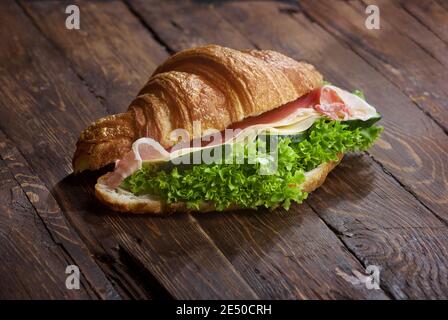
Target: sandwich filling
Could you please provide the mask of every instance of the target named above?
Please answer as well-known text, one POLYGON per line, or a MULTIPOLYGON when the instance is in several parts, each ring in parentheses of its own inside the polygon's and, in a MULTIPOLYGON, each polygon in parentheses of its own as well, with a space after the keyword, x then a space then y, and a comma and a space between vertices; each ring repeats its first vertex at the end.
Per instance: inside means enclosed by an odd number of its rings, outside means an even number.
POLYGON ((130 192, 135 195, 150 195, 168 203, 185 202, 189 208, 198 209, 202 202, 212 202, 219 211, 231 205, 247 208, 262 206, 272 208, 281 205, 288 210, 292 200, 301 203, 308 195, 300 188, 310 171, 325 163, 338 160, 338 155, 351 151, 363 151, 369 148, 378 137, 383 128, 373 124, 381 118, 374 107, 366 102, 361 92, 351 93, 331 85, 324 86, 297 100, 256 117, 251 117, 233 125, 223 132, 208 131, 199 139, 184 139, 170 149, 165 149, 156 141, 150 138, 142 138, 135 141, 131 151, 121 160, 117 161, 115 169, 106 182, 109 187, 116 188, 121 192, 130 192))

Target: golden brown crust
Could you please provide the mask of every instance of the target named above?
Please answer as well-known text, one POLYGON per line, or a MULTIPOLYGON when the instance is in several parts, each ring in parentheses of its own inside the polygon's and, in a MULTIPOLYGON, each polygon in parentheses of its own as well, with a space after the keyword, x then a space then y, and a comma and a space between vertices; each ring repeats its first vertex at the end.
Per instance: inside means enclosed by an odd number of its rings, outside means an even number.
MULTIPOLYGON (((95 189, 95 195, 102 203, 117 211, 140 214, 145 214, 162 215, 177 212, 189 212, 194 210, 187 208, 186 203, 181 202, 170 204, 165 204, 155 197, 145 196, 136 196, 129 192, 110 188, 103 183, 107 180, 108 173, 98 179, 95 189)), ((311 171, 306 173, 306 180, 300 187, 306 192, 311 192, 320 187, 325 180, 329 172, 335 168, 342 159, 343 155, 341 154, 338 161, 330 162, 321 165, 311 171)), ((193 211, 206 212, 215 211, 213 203, 205 202, 200 205, 199 210, 193 211)), ((224 209, 224 211, 241 209, 235 205, 224 209)))
POLYGON ((314 169, 306 173, 305 172, 306 179, 302 186, 303 190, 306 192, 311 193, 322 185, 330 171, 334 169, 338 165, 342 159, 344 155, 342 154, 338 154, 338 160, 334 161, 321 165, 314 169))
POLYGON ((131 148, 132 142, 141 137, 152 137, 166 147, 172 146, 174 141, 169 140, 169 133, 174 129, 181 128, 187 130, 192 138, 198 137, 193 132, 193 121, 200 121, 202 131, 210 128, 222 130, 231 124, 250 116, 254 116, 276 108, 286 103, 297 99, 322 85, 322 76, 309 64, 298 62, 279 53, 267 50, 259 51, 240 51, 214 45, 181 51, 171 57, 157 69, 136 98, 130 105, 127 112, 101 119, 90 126, 81 134, 73 160, 75 173, 86 169, 95 170, 122 157, 131 148))
POLYGON ((89 169, 91 170, 98 169, 122 157, 125 153, 129 151, 130 146, 135 140, 135 127, 133 124, 133 118, 131 113, 122 113, 121 114, 113 115, 102 118, 94 123, 81 133, 73 159, 73 165, 75 172, 79 172, 89 169))

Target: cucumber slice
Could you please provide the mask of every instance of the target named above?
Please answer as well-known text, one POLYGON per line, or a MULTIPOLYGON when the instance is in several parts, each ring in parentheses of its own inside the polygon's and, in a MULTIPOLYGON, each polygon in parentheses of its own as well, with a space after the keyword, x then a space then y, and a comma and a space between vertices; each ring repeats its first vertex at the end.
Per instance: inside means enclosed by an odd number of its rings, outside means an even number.
POLYGON ((300 133, 287 135, 282 135, 282 137, 289 138, 291 141, 297 143, 306 140, 308 136, 308 130, 305 131, 300 133))
POLYGON ((370 127, 375 123, 379 121, 382 117, 378 112, 375 116, 369 119, 364 121, 359 119, 350 120, 342 121, 342 123, 348 125, 350 130, 353 130, 357 128, 366 128, 370 127))
MULTIPOLYGON (((304 131, 299 133, 293 134, 278 134, 272 133, 271 134, 276 135, 277 138, 288 138, 293 142, 300 142, 307 139, 308 135, 308 130, 306 130, 304 131)), ((262 134, 265 136, 269 136, 270 134, 271 133, 265 133, 267 134, 262 134)))

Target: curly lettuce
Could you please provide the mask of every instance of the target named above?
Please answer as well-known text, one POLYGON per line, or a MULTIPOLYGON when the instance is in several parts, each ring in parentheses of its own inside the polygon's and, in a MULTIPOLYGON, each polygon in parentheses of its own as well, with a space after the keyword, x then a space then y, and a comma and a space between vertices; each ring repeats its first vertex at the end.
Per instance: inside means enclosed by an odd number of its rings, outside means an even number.
MULTIPOLYGON (((300 186, 305 180, 304 173, 313 169, 319 165, 331 161, 337 161, 337 154, 352 151, 363 151, 369 148, 382 131, 382 127, 374 125, 365 128, 361 127, 355 128, 342 122, 321 118, 307 131, 304 139, 296 139, 289 137, 279 137, 277 147, 278 155, 277 168, 271 175, 260 174, 265 162, 261 161, 253 163, 215 164, 199 164, 184 168, 180 166, 173 166, 169 169, 148 165, 124 180, 121 187, 137 195, 148 194, 158 196, 168 203, 185 202, 189 208, 198 209, 201 202, 210 201, 214 203, 218 211, 222 210, 232 204, 245 208, 254 208, 260 206, 271 208, 281 205, 288 210, 292 201, 300 203, 307 197, 307 193, 301 190, 300 186)), ((243 144, 242 149, 245 160, 247 160, 250 147, 243 144)), ((269 153, 259 155, 269 160, 269 153)), ((262 143, 259 139, 252 143, 262 143)))

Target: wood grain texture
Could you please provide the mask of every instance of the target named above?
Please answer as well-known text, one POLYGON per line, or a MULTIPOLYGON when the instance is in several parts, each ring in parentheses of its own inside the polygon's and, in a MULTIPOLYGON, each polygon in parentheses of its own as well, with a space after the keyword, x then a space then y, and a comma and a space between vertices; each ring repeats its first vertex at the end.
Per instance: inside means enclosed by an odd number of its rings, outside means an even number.
MULTIPOLYGON (((299 274, 305 270, 309 273, 315 273, 314 277, 329 285, 320 287, 317 283, 295 282, 290 279, 286 280, 288 288, 293 288, 290 294, 284 291, 273 291, 249 277, 244 277, 237 291, 230 275, 234 267, 224 262, 224 256, 216 255, 204 237, 193 232, 197 226, 196 218, 178 216, 161 219, 149 220, 145 217, 127 217, 114 214, 98 208, 105 214, 115 230, 126 230, 126 236, 120 236, 120 249, 135 259, 136 263, 149 272, 175 297, 189 298, 206 297, 251 297, 250 293, 244 286, 245 280, 259 296, 263 292, 263 297, 280 298, 318 297, 387 298, 382 292, 369 292, 363 286, 354 287, 340 278, 335 272, 329 273, 325 266, 325 256, 330 253, 321 246, 315 245, 316 256, 307 258, 302 267, 302 271, 297 267, 282 261, 275 266, 299 274), (201 287, 195 279, 187 276, 188 272, 198 272, 210 283, 209 287, 201 287), (181 245, 191 249, 188 239, 195 239, 195 246, 200 250, 190 252, 186 249, 180 249, 181 245), (219 287, 219 283, 227 283, 223 287, 228 289, 212 292, 213 289, 219 287), (184 279, 181 285, 179 279, 172 279, 171 274, 177 274, 184 279), (228 279, 220 279, 219 275, 229 271, 228 279), (178 251, 172 249, 173 243, 177 243, 178 251), (320 256, 318 252, 322 252, 320 260, 312 261, 320 256), (186 265, 186 269, 179 269, 182 264, 186 265), (155 233, 148 234, 146 230, 151 230, 155 233), (173 257, 172 252, 178 252, 173 257), (316 266, 313 271, 310 266, 316 266), (339 287, 336 291, 330 287, 334 288, 339 287), (141 240, 136 241, 135 237, 141 240)), ((298 213, 291 218, 296 222, 296 227, 305 230, 313 223, 318 230, 326 230, 326 241, 329 247, 333 246, 333 262, 340 261, 341 267, 346 270, 357 270, 362 271, 363 267, 341 247, 332 243, 336 238, 320 219, 315 219, 302 226, 298 213)), ((34 3, 26 4, 29 12, 33 11, 32 16, 43 17, 43 13, 38 13, 40 6, 32 7, 34 3)), ((64 42, 66 36, 54 33, 50 39, 57 44, 64 42)), ((59 200, 64 203, 74 203, 68 195, 78 193, 74 191, 66 191, 64 199, 59 200)), ((260 261, 260 266, 265 265, 269 268, 274 268, 271 261, 267 259, 260 261)), ((103 22, 97 14, 97 25, 89 24, 90 28, 100 28, 103 22)), ((212 239, 215 244, 221 242, 223 238, 214 232, 212 239)), ((73 189, 76 179, 67 179, 67 184, 73 189)), ((273 275, 270 283, 275 283, 281 274, 273 275)), ((75 210, 81 210, 92 205, 84 203, 75 210)), ((83 72, 81 68, 77 68, 77 62, 73 60, 73 67, 79 72, 83 72)), ((317 244, 319 240, 319 234, 313 235, 317 244)), ((92 63, 88 70, 95 70, 95 65, 92 63)), ((90 11, 85 9, 82 14, 88 15, 90 11)), ((85 47, 87 56, 91 47, 85 47)), ((66 50, 71 50, 67 43, 60 47, 68 46, 66 50)), ((82 219, 77 226, 82 229, 82 219)), ((295 251, 305 250, 305 246, 295 251)), ((93 220, 85 215, 84 219, 93 220)), ((127 59, 133 59, 132 53, 127 59)), ((35 19, 36 23, 40 24, 39 19, 35 19)), ((236 269, 240 273, 245 270, 236 269)), ((223 220, 218 214, 217 219, 223 220)), ((257 241, 263 241, 260 237, 257 241)))
POLYGON ((376 4, 380 9, 380 16, 388 25, 393 26, 394 30, 404 37, 409 38, 435 59, 445 66, 446 69, 448 66, 448 45, 429 29, 410 13, 406 11, 398 1, 376 0, 378 1, 354 1, 350 2, 358 11, 362 3, 365 8, 368 4, 376 4))
MULTIPOLYGON (((30 201, 35 212, 35 218, 42 220, 41 222, 45 227, 55 245, 59 245, 64 253, 72 262, 70 263, 78 266, 87 286, 101 299, 119 299, 120 297, 104 274, 93 260, 84 244, 65 217, 56 201, 43 183, 32 171, 23 157, 0 130, 0 156, 14 178, 30 201)), ((31 296, 36 299, 39 296, 31 296)), ((31 240, 33 235, 29 235, 31 240)))
POLYGON ((206 45, 212 43, 225 45, 232 48, 242 50, 252 46, 249 40, 241 34, 230 24, 217 13, 213 9, 213 3, 197 4, 190 1, 175 2, 175 1, 148 1, 136 1, 132 0, 127 2, 131 10, 147 24, 158 35, 160 40, 166 45, 170 51, 178 51, 196 46, 206 45), (205 33, 209 34, 209 39, 201 35, 205 33))
MULTIPOLYGON (((310 1, 306 0, 301 2, 302 8, 324 28, 336 37, 343 39, 347 45, 404 92, 426 113, 436 120, 444 130, 448 132, 448 111, 447 107, 448 93, 448 69, 436 59, 411 39, 391 26, 383 16, 379 30, 370 30, 365 27, 365 4, 357 1, 346 2, 324 1, 310 1)), ((383 6, 381 2, 372 2, 377 4, 383 11, 387 11, 389 7, 383 6)))
POLYGON ((172 216, 161 218, 154 217, 150 219, 146 216, 125 215, 114 211, 98 203, 93 194, 93 186, 98 176, 90 173, 76 176, 69 175, 55 187, 59 203, 64 203, 65 210, 75 213, 71 217, 74 224, 80 229, 80 233, 97 237, 93 243, 88 243, 94 248, 100 246, 106 249, 106 253, 99 253, 101 259, 108 264, 126 264, 135 278, 131 284, 139 295, 145 295, 147 289, 163 295, 162 298, 197 299, 206 297, 221 298, 242 298, 251 299, 256 297, 253 291, 240 276, 196 222, 187 215, 172 216), (217 290, 222 285, 227 290, 217 290), (109 227, 105 235, 104 225, 109 227), (190 250, 194 246, 196 250, 190 250))
MULTIPOLYGON (((80 299, 95 298, 95 294, 81 275, 80 279, 83 285, 79 290, 68 290, 65 285, 67 274, 65 274, 66 267, 74 263, 54 240, 42 221, 37 218, 37 213, 31 202, 36 200, 37 195, 24 191, 15 179, 4 160, 0 157, 0 239, 1 243, 0 248, 1 261, 0 266, 1 279, 0 294, 0 299, 80 299)), ((7 157, 7 161, 16 166, 22 165, 7 157)), ((5 144, 4 138, 0 138, 2 149, 5 144)))
POLYGON ((47 37, 52 39, 63 56, 69 60, 72 67, 81 76, 83 81, 107 109, 108 113, 118 113, 124 111, 131 101, 137 94, 152 72, 166 57, 166 51, 150 37, 148 32, 134 16, 130 14, 121 1, 104 2, 92 1, 77 1, 82 15, 82 27, 79 31, 64 29, 66 15, 60 13, 74 1, 35 1, 29 2, 21 1, 21 5, 32 18, 38 22, 38 27, 47 37), (102 23, 101 28, 91 27, 98 25, 98 20, 102 23), (128 59, 129 55, 132 55, 132 59, 128 59), (92 65, 96 66, 92 70, 92 65))
POLYGON ((444 0, 430 0, 412 1, 398 0, 401 4, 403 8, 411 14, 423 24, 427 27, 433 32, 443 41, 448 44, 448 3, 444 0))
MULTIPOLYGON (((377 164, 364 156, 363 160, 351 165, 352 169, 358 166, 368 167, 367 171, 358 170, 349 175, 353 190, 359 191, 359 203, 368 194, 377 204, 374 213, 380 223, 388 219, 383 213, 389 213, 394 216, 396 225, 392 228, 380 226, 376 231, 380 234, 358 227, 363 223, 372 223, 372 219, 367 215, 359 215, 356 206, 345 205, 341 210, 328 212, 323 208, 330 208, 338 203, 322 200, 325 205, 316 206, 313 193, 308 202, 332 228, 349 248, 365 265, 376 264, 381 266, 388 280, 383 286, 394 298, 417 297, 446 297, 447 289, 443 276, 434 279, 427 271, 427 265, 421 268, 426 270, 421 275, 419 270, 415 270, 415 260, 422 264, 428 263, 436 273, 444 274, 446 264, 443 253, 424 261, 429 247, 432 251, 438 245, 447 246, 446 238, 442 236, 446 226, 407 192, 377 164), (412 248, 402 247, 402 243, 408 241, 412 232, 418 235, 413 238, 418 245, 412 248), (377 240, 379 236, 385 247, 379 247, 377 252, 367 251, 364 247, 375 249, 377 240), (394 194, 397 199, 403 198, 406 203, 401 203, 394 199, 384 197, 384 192, 394 194), (358 230, 356 236, 339 227, 345 224, 348 229, 358 230), (427 239, 425 230, 431 230, 436 229, 431 238, 427 239), (411 217, 420 223, 409 227, 408 221, 411 217), (370 184, 378 176, 384 184, 370 184), (384 254, 383 250, 387 250, 388 240, 394 249, 384 254), (342 212, 353 219, 346 221, 340 216, 342 212), (418 214, 409 217, 408 211, 417 209, 418 214), (397 255, 407 256, 404 260, 398 259, 390 260, 397 255), (433 286, 440 289, 436 291, 425 290, 433 286), (411 232, 405 234, 401 231, 410 228, 411 232), (412 281, 417 277, 419 281, 412 281)), ((374 96, 375 91, 386 87, 387 93, 381 95, 377 100, 389 102, 397 98, 401 103, 401 109, 410 107, 410 112, 436 130, 439 128, 428 119, 404 96, 392 86, 388 86, 388 81, 354 54, 339 44, 320 28, 312 24, 304 17, 294 17, 299 14, 297 7, 269 2, 245 2, 203 7, 192 5, 187 9, 194 16, 197 9, 205 15, 208 10, 221 16, 217 25, 224 19, 228 24, 238 28, 236 35, 219 44, 226 45, 233 44, 235 38, 244 35, 252 41, 243 40, 248 48, 253 42, 257 47, 277 49, 297 58, 305 58, 319 67, 334 83, 353 88, 361 83, 363 89, 372 93, 368 97, 374 96), (260 26, 259 21, 266 21, 266 27, 260 26), (295 18, 300 19, 298 24, 295 18)), ((247 267, 250 256, 269 255, 264 251, 253 245, 248 252, 244 252, 245 242, 257 243, 261 238, 260 234, 268 234, 282 228, 263 229, 263 223, 250 221, 259 217, 239 216, 234 227, 228 218, 225 224, 213 217, 196 217, 209 233, 225 231, 229 240, 232 234, 241 234, 234 246, 227 247, 224 241, 221 248, 231 261, 247 267), (241 232, 241 226, 246 227, 249 231, 241 232), (257 231, 251 230, 255 226, 259 227, 257 231)), ((174 3, 166 2, 159 13, 151 9, 142 1, 132 1, 135 8, 151 26, 157 32, 166 26, 166 13, 170 11, 170 18, 182 33, 189 34, 193 32, 190 26, 192 21, 180 17, 182 11, 177 12, 174 3)), ((403 126, 412 121, 409 117, 398 122, 399 114, 392 113, 392 122, 388 119, 391 114, 390 107, 377 105, 382 113, 386 113, 385 118, 386 132, 397 123, 403 126)), ((195 39, 202 37, 202 42, 211 42, 217 27, 202 30, 194 35, 195 39)), ((330 191, 337 200, 354 191, 347 189, 341 190, 337 182, 332 182, 330 191)), ((345 180, 346 172, 336 169, 328 179, 345 180)), ((261 279, 253 270, 247 269, 246 276, 261 279)), ((436 158, 441 156, 436 148, 432 153, 436 158)), ((265 273, 270 270, 268 266, 261 264, 265 273)), ((299 206, 296 210, 306 211, 305 206, 299 206)), ((288 223, 295 226, 299 225, 298 221, 288 223)), ((166 44, 170 44, 169 39, 162 38, 166 44)), ((439 170, 443 170, 443 163, 439 163, 439 170)), ((439 141, 443 141, 444 136, 441 132, 439 141)), ((403 159, 394 159, 398 164, 403 159)), ((379 146, 386 144, 380 140, 379 146)), ((269 289, 269 280, 265 284, 269 289)))
POLYGON ((351 255, 336 236, 307 205, 303 204, 299 206, 295 205, 287 212, 282 209, 278 209, 273 212, 267 210, 227 212, 204 215, 195 215, 199 222, 215 241, 219 247, 237 269, 241 271, 243 276, 262 299, 388 299, 387 295, 381 290, 367 290, 364 283, 354 285, 344 279, 339 273, 351 274, 353 271, 363 273, 364 269, 351 255))
POLYGON ((446 226, 408 193, 403 190, 394 179, 387 175, 377 173, 382 170, 364 156, 347 157, 338 169, 321 189, 311 195, 308 202, 328 224, 332 226, 349 249, 359 257, 365 265, 375 265, 380 267, 382 285, 395 299, 445 299, 448 295, 448 238, 446 226), (363 180, 365 187, 361 190, 355 180, 363 180))
MULTIPOLYGON (((3 98, 1 104, 2 129, 29 162, 31 167, 55 197, 66 215, 110 278, 114 279, 116 285, 126 294, 136 293, 146 295, 145 287, 150 285, 139 279, 134 280, 132 292, 128 292, 129 278, 122 279, 120 271, 120 250, 134 250, 135 243, 130 235, 147 233, 150 229, 145 225, 136 223, 123 225, 123 216, 113 214, 96 202, 91 192, 95 175, 75 177, 71 176, 71 158, 77 136, 82 129, 95 119, 104 115, 104 109, 56 50, 39 33, 15 3, 1 3, 2 18, 0 32, 7 34, 14 33, 15 37, 1 36, 6 39, 4 49, 0 50, 0 60, 12 62, 4 66, 5 73, 1 80, 0 94, 3 98)), ((193 260, 191 269, 183 269, 184 265, 174 260, 170 261, 170 272, 186 275, 186 279, 171 277, 158 278, 172 283, 161 283, 172 291, 170 292, 178 298, 195 297, 194 292, 201 292, 202 296, 227 297, 232 293, 234 297, 253 298, 254 294, 201 229, 190 221, 188 216, 180 216, 178 221, 183 222, 184 228, 177 228, 179 233, 163 247, 163 253, 179 251, 186 246, 184 242, 178 241, 176 237, 181 237, 194 239, 202 244, 201 254, 207 259, 211 259, 210 268, 205 270, 193 260), (177 288, 179 283, 189 280, 202 290, 193 291, 189 288, 180 294, 181 287, 177 288), (227 283, 229 288, 236 288, 238 290, 221 292, 209 286, 214 283, 227 283), (181 234, 187 230, 189 234, 181 234)), ((154 220, 150 222, 162 230, 176 229, 174 223, 169 220, 154 220)), ((151 255, 152 260, 145 264, 155 267, 161 253, 151 255)), ((142 243, 152 248, 166 243, 157 239, 158 243, 147 243, 145 239, 142 243)), ((151 271, 165 274, 164 270, 155 268, 151 271)), ((122 10, 120 14, 130 14, 122 10)), ((96 26, 101 29, 101 22, 96 26)))
POLYGON ((259 298, 230 263, 211 241, 207 234, 197 232, 202 229, 190 215, 180 214, 162 218, 156 217, 150 219, 146 216, 133 216, 118 214, 118 218, 113 221, 116 230, 121 233, 121 246, 135 261, 140 266, 153 275, 165 288, 172 296, 181 299, 254 299, 259 298))

